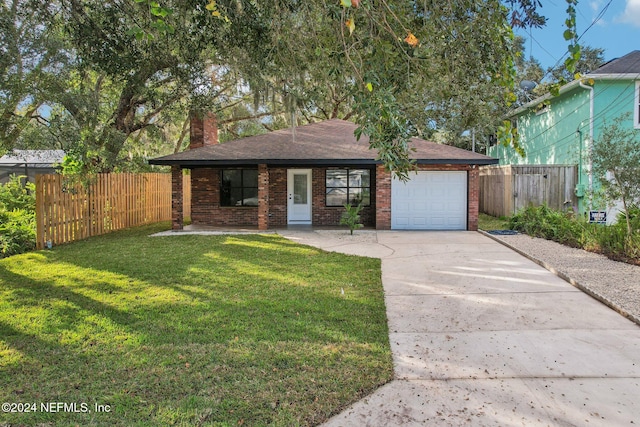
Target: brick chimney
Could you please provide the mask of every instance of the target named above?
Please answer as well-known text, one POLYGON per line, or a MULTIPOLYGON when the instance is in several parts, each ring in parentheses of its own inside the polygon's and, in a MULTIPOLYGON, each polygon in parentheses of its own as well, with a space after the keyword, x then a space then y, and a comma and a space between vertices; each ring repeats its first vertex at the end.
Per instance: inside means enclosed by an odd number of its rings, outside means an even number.
POLYGON ((218 133, 217 120, 216 116, 212 113, 201 114, 192 112, 190 118, 190 142, 189 149, 193 149, 211 145, 218 144, 218 133))

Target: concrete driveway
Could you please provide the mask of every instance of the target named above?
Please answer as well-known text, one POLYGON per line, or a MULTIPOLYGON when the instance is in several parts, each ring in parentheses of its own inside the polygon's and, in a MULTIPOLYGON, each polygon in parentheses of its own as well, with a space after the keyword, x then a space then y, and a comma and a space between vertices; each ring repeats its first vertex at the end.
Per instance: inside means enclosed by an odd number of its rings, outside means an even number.
POLYGON ((278 233, 299 242, 344 253, 380 257, 396 379, 328 421, 325 426, 486 425, 490 426, 539 425, 564 426, 615 426, 640 424, 640 327, 590 297, 531 261, 487 237, 475 232, 378 232, 364 230, 358 240, 310 231, 282 231, 278 233))

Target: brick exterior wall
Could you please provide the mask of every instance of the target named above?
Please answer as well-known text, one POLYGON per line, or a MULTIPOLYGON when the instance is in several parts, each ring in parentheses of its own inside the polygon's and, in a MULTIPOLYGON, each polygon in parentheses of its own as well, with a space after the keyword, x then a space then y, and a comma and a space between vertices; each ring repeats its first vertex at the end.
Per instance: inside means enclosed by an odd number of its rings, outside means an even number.
MULTIPOLYGON (((258 207, 220 207, 220 168, 200 168, 192 170, 192 223, 198 225, 237 226, 256 226, 260 229, 287 227, 287 168, 283 167, 268 168, 264 165, 259 165, 259 198, 266 196, 268 202, 258 207)), ((370 207, 365 207, 361 213, 362 223, 382 230, 391 228, 391 173, 385 170, 384 165, 376 165, 371 178, 371 194, 375 196, 370 207)), ((325 172, 327 168, 312 168, 312 224, 316 226, 338 226, 341 216, 344 211, 344 207, 327 207, 325 203, 325 172)), ((466 165, 420 165, 418 170, 468 171, 468 230, 477 230, 479 202, 479 173, 477 167, 466 165)), ((175 210, 173 216, 177 217, 175 210)))
POLYGON ((467 229, 470 231, 478 231, 479 202, 479 170, 477 166, 468 170, 468 183, 467 187, 468 191, 468 213, 467 217, 468 225, 467 229))
POLYGON ((191 217, 193 225, 237 226, 258 226, 258 207, 224 207, 220 206, 220 169, 214 168, 197 168, 192 170, 191 176, 192 194, 191 217))
MULTIPOLYGON (((320 226, 338 226, 342 215, 345 211, 345 207, 326 207, 326 172, 327 168, 312 168, 312 224, 320 226)), ((360 214, 361 218, 361 223, 366 226, 375 226, 375 201, 371 200, 371 206, 363 207, 360 214)), ((372 184, 371 195, 375 194, 375 171, 371 170, 371 186, 372 184)))
POLYGON ((171 166, 172 188, 172 229, 179 230, 183 228, 184 221, 183 214, 183 177, 182 168, 179 166, 171 166))
POLYGON ((376 229, 387 230, 391 228, 391 173, 382 165, 376 165, 375 182, 376 180, 376 189, 375 196, 377 205, 376 210, 376 229))
POLYGON ((269 194, 270 198, 269 211, 269 228, 286 227, 287 223, 287 168, 283 168, 269 168, 269 194))
POLYGON ((258 230, 264 230, 268 229, 269 223, 269 206, 270 202, 269 193, 269 172, 266 164, 259 164, 258 169, 258 230))

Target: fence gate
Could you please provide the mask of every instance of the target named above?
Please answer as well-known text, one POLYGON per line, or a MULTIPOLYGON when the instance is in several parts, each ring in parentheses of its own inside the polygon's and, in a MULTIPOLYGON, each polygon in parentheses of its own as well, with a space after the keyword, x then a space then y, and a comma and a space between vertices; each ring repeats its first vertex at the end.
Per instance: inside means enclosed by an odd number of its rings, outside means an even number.
POLYGON ((577 165, 520 165, 514 166, 508 165, 506 166, 489 166, 480 168, 480 212, 495 216, 509 216, 530 205, 537 206, 544 204, 554 209, 561 210, 573 208, 577 209, 577 199, 574 193, 574 189, 577 182, 577 165))

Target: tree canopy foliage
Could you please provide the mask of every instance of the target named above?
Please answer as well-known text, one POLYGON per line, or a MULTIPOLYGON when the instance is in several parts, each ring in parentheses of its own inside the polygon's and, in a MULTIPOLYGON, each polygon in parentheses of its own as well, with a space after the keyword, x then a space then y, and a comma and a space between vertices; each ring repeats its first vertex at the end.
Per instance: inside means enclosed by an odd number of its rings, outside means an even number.
POLYGON ((640 144, 639 131, 630 128, 625 124, 631 119, 627 114, 617 118, 610 124, 604 124, 599 139, 593 141, 591 153, 594 174, 599 178, 605 198, 610 203, 621 201, 626 220, 628 236, 632 234, 631 219, 631 209, 640 205, 640 144))
POLYGON ((479 136, 492 134, 509 105, 514 102, 518 49, 511 26, 543 26, 539 0, 460 0, 453 2, 398 0, 268 0, 257 2, 249 0, 111 0, 5 0, 2 7, 0 79, 0 141, 3 150, 19 147, 55 147, 67 150, 66 170, 82 173, 140 167, 147 156, 181 149, 189 110, 214 111, 235 135, 258 131, 267 115, 272 127, 338 117, 355 120, 360 126, 357 134, 367 134, 386 165, 402 175, 411 168, 407 143, 412 135, 428 137, 438 130, 454 137, 474 128, 479 136), (230 125, 243 118, 254 118, 253 125, 244 128, 230 125))

